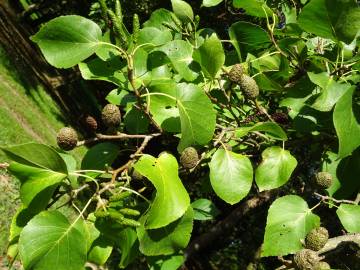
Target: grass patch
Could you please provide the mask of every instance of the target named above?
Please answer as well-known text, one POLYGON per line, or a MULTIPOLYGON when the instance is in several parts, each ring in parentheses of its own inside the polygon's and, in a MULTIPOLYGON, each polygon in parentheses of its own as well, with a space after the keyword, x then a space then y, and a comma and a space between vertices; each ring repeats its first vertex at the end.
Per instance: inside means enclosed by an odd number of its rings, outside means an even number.
MULTIPOLYGON (((56 144, 56 133, 62 127, 67 125, 66 119, 62 114, 58 107, 42 86, 34 86, 26 82, 26 77, 15 69, 10 60, 0 47, 0 146, 18 144, 30 142, 37 142, 55 146, 56 144)), ((0 209, 2 214, 0 218, 0 257, 6 250, 9 227, 11 222, 11 218, 15 212, 19 204, 18 181, 12 178, 4 172, 0 172, 0 209)), ((79 163, 86 150, 84 147, 74 149, 71 153, 79 163)), ((8 161, 7 157, 0 150, 0 163, 8 161)))

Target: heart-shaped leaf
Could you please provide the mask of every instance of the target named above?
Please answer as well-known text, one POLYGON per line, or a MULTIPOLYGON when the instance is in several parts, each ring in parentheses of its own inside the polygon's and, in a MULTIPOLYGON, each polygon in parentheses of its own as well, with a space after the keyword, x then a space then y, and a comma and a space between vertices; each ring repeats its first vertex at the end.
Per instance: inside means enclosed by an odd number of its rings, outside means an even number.
POLYGON ((154 229, 164 227, 182 216, 188 208, 190 204, 190 198, 178 175, 178 164, 174 156, 164 152, 158 159, 149 155, 143 155, 134 166, 135 170, 146 177, 152 182, 156 189, 156 196, 149 209, 146 215, 145 226, 146 229, 154 229))
POLYGON ((19 247, 20 257, 25 270, 31 269, 36 270, 48 270, 50 265, 53 269, 62 270, 83 270, 86 261, 87 243, 83 232, 77 228, 76 223, 70 223, 64 215, 57 211, 45 211, 34 217, 25 227, 20 234, 19 247))
POLYGON ((315 228, 320 226, 320 218, 316 215, 312 213, 307 204, 301 197, 294 195, 287 195, 274 201, 270 207, 268 213, 263 246, 262 251, 262 257, 273 256, 280 256, 294 253, 303 248, 301 240, 305 239, 308 232, 315 228))
POLYGON ((253 178, 253 170, 251 162, 247 157, 224 149, 219 149, 214 154, 209 165, 210 169, 210 178, 211 184, 216 194, 222 199, 228 203, 233 204, 237 203, 247 195, 251 189, 253 178))
POLYGON ((273 147, 269 147, 263 151, 262 156, 262 161, 256 170, 255 175, 255 179, 260 191, 268 190, 272 189, 277 188, 283 185, 289 180, 292 173, 297 165, 297 160, 292 156, 290 152, 281 148, 282 147, 274 146, 273 147))
POLYGON ((41 28, 37 34, 32 37, 32 40, 37 43, 48 62, 52 65, 58 68, 69 68, 76 65, 90 56, 101 46, 102 33, 100 27, 95 23, 90 20, 80 16, 72 15, 67 16, 60 16, 48 22, 43 26, 41 28))

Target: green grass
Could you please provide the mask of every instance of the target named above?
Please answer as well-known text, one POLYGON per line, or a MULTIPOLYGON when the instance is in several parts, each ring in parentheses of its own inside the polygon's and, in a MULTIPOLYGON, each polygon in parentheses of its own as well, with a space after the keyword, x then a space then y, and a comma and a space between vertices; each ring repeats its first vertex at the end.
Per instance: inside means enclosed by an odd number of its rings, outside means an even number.
MULTIPOLYGON (((40 86, 34 86, 26 81, 23 74, 16 70, 10 60, 0 47, 0 146, 11 145, 32 142, 37 142, 55 146, 56 144, 56 133, 62 127, 67 125, 66 120, 51 97, 47 94, 44 88, 40 86)), ((19 201, 17 180, 10 177, 4 172, 0 172, 0 209, 2 214, 0 218, 0 257, 6 250, 8 232, 12 216, 15 212, 19 201)), ((78 162, 84 154, 85 148, 80 148, 71 152, 78 162)), ((7 157, 0 150, 0 163, 8 161, 7 157)))

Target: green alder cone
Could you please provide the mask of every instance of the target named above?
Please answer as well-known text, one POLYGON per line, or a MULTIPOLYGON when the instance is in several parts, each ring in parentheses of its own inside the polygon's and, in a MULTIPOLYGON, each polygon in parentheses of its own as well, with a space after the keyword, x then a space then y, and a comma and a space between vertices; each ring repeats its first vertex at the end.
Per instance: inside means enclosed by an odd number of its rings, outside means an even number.
POLYGON ((134 14, 133 19, 133 43, 135 43, 136 44, 138 39, 140 28, 140 22, 138 14, 134 14))
POLYGON ((247 75, 243 74, 239 82, 240 87, 243 94, 247 99, 251 99, 252 100, 256 98, 259 94, 259 88, 255 80, 251 77, 247 75))
POLYGON ((331 269, 330 265, 328 263, 324 262, 318 262, 320 263, 316 266, 315 270, 326 270, 331 269))
POLYGON ((243 68, 241 64, 235 64, 231 69, 228 75, 229 80, 235 83, 239 84, 241 80, 241 78, 244 72, 243 68))
POLYGON ((315 175, 315 179, 316 185, 320 188, 325 189, 329 188, 332 184, 332 175, 328 172, 319 172, 315 175))
POLYGON ((57 143, 60 148, 66 151, 68 151, 73 149, 76 147, 78 140, 78 136, 76 132, 73 128, 67 127, 63 127, 65 128, 61 128, 57 135, 57 143))
POLYGON ((112 195, 109 199, 110 202, 116 202, 124 199, 130 196, 131 194, 131 192, 127 191, 126 191, 112 195))
POLYGON ((127 208, 122 208, 124 209, 120 209, 119 212, 124 215, 133 216, 139 216, 141 214, 138 210, 127 208))
POLYGON ((184 168, 189 169, 190 169, 194 168, 197 164, 199 160, 199 156, 196 149, 193 147, 186 147, 181 154, 180 158, 180 162, 184 168))
POLYGON ((110 127, 116 127, 120 125, 121 121, 121 114, 119 109, 116 105, 110 104, 108 104, 103 108, 102 113, 102 120, 105 126, 110 127))
POLYGON ((310 231, 307 235, 305 239, 305 242, 306 248, 316 251, 317 251, 324 247, 328 240, 329 236, 327 229, 323 227, 319 227, 310 231))
POLYGON ((303 249, 299 251, 294 255, 294 262, 297 270, 314 270, 318 265, 320 260, 316 252, 312 250, 308 249, 303 249))

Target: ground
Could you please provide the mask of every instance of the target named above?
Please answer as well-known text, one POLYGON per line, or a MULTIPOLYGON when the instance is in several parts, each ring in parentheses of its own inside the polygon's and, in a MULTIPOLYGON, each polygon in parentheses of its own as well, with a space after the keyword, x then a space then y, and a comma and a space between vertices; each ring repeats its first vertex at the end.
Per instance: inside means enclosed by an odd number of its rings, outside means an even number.
MULTIPOLYGON (((34 86, 26 82, 26 75, 15 69, 13 64, 0 47, 0 146, 17 144, 29 142, 37 142, 52 145, 56 145, 56 132, 67 123, 63 122, 65 118, 52 99, 40 85, 34 86)), ((0 170, 0 270, 1 268, 1 256, 6 250, 9 226, 11 222, 11 218, 15 212, 16 208, 19 203, 18 188, 17 180, 12 178, 3 171, 0 170)), ((0 150, 0 163, 9 161, 0 150)), ((74 152, 78 160, 84 150, 80 149, 74 152)))

